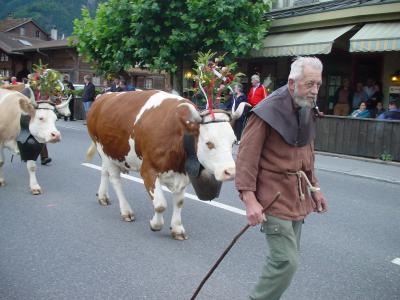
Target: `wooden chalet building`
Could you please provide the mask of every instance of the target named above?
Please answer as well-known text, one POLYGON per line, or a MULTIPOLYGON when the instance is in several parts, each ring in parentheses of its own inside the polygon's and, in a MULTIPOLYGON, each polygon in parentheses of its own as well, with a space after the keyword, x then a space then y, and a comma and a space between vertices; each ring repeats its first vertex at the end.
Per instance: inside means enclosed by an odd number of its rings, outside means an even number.
MULTIPOLYGON (((16 19, 10 16, 0 22, 0 78, 8 78, 15 75, 19 81, 32 72, 32 65, 41 62, 51 68, 57 70, 63 74, 68 74, 72 82, 77 83, 83 83, 83 76, 89 74, 93 76, 95 85, 101 85, 102 81, 100 77, 96 77, 95 71, 91 68, 90 64, 86 63, 74 47, 70 46, 66 38, 58 38, 56 29, 52 29, 50 34, 41 28, 33 19, 29 18, 16 19)), ((129 78, 126 78, 128 84, 132 84, 138 88, 145 89, 159 89, 163 90, 168 88, 169 78, 165 73, 157 74, 144 70, 134 68, 128 71, 129 78)))

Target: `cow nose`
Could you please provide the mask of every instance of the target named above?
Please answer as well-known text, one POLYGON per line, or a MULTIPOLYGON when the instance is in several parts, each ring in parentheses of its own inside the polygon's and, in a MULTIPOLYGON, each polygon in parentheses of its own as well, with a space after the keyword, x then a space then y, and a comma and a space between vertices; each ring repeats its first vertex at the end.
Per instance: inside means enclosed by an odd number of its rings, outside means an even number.
POLYGON ((224 180, 230 180, 234 179, 235 173, 235 167, 231 167, 233 168, 228 168, 224 170, 223 174, 224 176, 224 180))
POLYGON ((51 133, 51 142, 59 142, 61 140, 61 136, 60 132, 56 131, 52 132, 51 133))

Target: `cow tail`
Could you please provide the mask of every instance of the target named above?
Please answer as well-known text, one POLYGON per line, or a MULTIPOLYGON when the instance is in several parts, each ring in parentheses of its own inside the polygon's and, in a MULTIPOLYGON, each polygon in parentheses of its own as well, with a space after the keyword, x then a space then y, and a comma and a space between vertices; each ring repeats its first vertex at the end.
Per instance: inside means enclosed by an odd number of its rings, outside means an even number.
POLYGON ((96 152, 96 146, 94 142, 92 142, 86 153, 86 161, 88 162, 92 160, 94 155, 96 152))

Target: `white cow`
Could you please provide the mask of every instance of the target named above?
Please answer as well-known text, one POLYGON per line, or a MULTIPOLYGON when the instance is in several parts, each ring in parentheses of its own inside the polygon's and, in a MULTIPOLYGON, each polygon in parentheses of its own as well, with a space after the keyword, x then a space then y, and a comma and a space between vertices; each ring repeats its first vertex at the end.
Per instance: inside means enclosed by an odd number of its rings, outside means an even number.
MULTIPOLYGON (((57 117, 54 111, 54 105, 48 102, 37 103, 35 108, 28 98, 19 92, 0 88, 0 187, 6 184, 5 183, 2 167, 4 163, 4 156, 3 149, 7 148, 18 155, 19 151, 16 140, 21 131, 20 119, 24 115, 29 115, 30 119, 29 124, 29 133, 40 143, 53 143, 61 141, 61 135, 55 126, 57 117)), ((35 160, 27 160, 27 167, 30 178, 30 188, 33 195, 40 194, 42 191, 36 179, 36 165, 35 160)), ((64 113, 68 114, 69 110, 64 113)), ((62 109, 66 108, 63 105, 62 109)))

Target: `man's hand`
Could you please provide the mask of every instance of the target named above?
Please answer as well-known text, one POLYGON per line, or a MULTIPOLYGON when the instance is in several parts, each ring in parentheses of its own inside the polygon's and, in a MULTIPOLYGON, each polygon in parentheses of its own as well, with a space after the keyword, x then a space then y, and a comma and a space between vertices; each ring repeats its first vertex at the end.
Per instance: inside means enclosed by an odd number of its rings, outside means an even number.
POLYGON ((250 191, 243 191, 242 193, 244 204, 245 202, 246 210, 246 214, 249 225, 254 226, 263 222, 267 220, 265 216, 262 212, 263 208, 259 202, 257 200, 254 194, 254 192, 250 191))
POLYGON ((322 192, 318 191, 311 193, 312 198, 316 207, 316 211, 319 213, 323 213, 327 211, 328 207, 327 206, 327 201, 323 195, 322 192))

